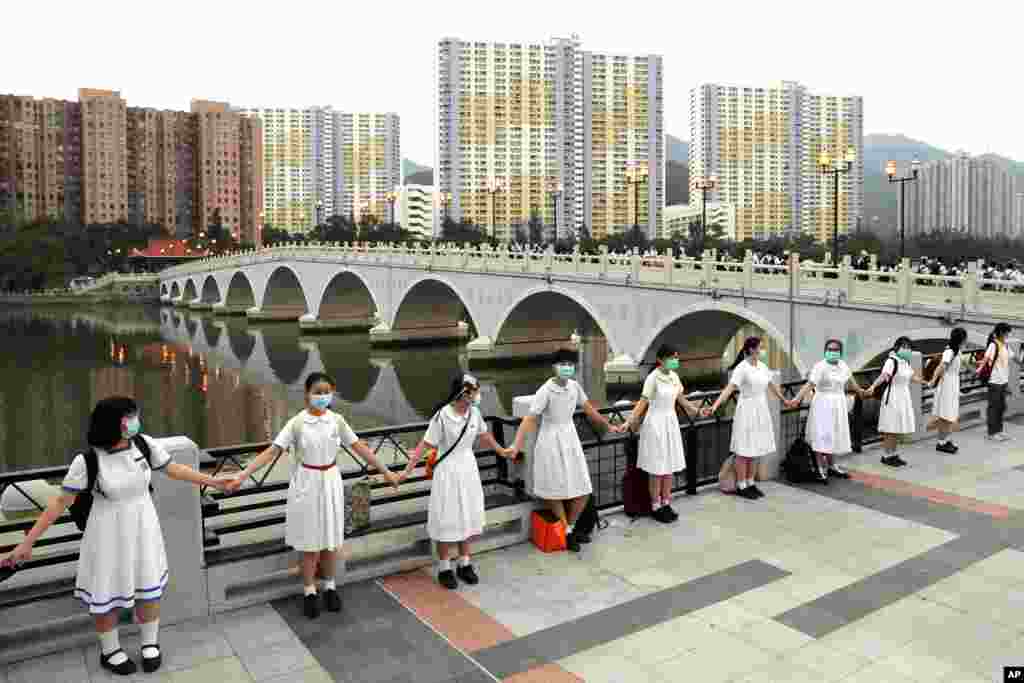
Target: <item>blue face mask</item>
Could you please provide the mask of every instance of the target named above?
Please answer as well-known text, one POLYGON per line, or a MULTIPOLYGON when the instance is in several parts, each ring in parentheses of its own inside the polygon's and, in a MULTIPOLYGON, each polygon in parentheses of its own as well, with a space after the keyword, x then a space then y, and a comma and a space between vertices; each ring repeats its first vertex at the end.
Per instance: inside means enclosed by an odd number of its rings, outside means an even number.
POLYGON ((320 410, 326 410, 331 404, 333 398, 332 394, 312 394, 310 397, 310 405, 314 408, 320 410))
POLYGON ((127 439, 131 439, 138 435, 141 429, 141 423, 138 416, 133 416, 126 419, 125 424, 123 436, 127 439))

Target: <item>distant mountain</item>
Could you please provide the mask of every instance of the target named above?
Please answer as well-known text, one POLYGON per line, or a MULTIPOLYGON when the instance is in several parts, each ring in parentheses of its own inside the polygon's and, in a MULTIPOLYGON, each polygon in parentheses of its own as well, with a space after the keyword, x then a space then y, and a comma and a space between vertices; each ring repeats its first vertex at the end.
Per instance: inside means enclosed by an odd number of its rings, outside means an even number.
POLYGON ((669 160, 666 165, 666 205, 689 204, 689 168, 687 163, 669 160))
POLYGON ((952 153, 902 135, 880 134, 872 134, 864 136, 864 160, 865 174, 872 173, 884 174, 884 168, 887 161, 892 160, 899 162, 911 162, 915 157, 922 162, 936 161, 952 157, 952 153))
POLYGON ((688 163, 688 155, 689 143, 666 133, 666 161, 673 162, 688 163))
POLYGON ((406 184, 424 184, 417 181, 416 182, 409 180, 409 177, 422 172, 427 171, 431 172, 432 177, 432 168, 428 166, 424 166, 408 159, 402 159, 402 176, 406 184))
POLYGON ((434 175, 432 169, 427 168, 405 176, 405 185, 418 185, 431 186, 435 183, 433 179, 434 175))

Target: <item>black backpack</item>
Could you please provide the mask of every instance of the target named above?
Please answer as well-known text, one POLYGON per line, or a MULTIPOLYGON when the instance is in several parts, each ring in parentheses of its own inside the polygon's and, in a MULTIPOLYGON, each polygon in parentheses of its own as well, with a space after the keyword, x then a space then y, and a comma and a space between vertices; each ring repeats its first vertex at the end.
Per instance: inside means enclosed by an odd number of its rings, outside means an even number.
POLYGON ((794 442, 787 453, 782 465, 783 472, 790 483, 806 483, 820 481, 816 457, 812 449, 803 437, 798 437, 794 442))
MULTIPOLYGON (((83 454, 87 470, 87 485, 85 489, 77 494, 75 501, 68 508, 66 512, 81 532, 85 530, 94 499, 94 488, 100 495, 104 495, 98 486, 97 482, 99 470, 98 456, 93 448, 88 448, 83 454)), ((141 435, 137 435, 130 440, 145 457, 148 465, 152 469, 150 446, 141 435)), ((150 493, 154 489, 150 483, 150 493)))

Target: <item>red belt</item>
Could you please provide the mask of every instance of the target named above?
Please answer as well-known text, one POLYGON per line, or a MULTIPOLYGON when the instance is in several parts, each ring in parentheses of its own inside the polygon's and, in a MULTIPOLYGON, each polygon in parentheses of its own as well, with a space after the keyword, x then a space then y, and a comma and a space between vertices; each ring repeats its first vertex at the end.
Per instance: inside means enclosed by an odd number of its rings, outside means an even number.
POLYGON ((336 463, 337 462, 333 462, 327 465, 313 465, 302 463, 303 467, 308 469, 321 471, 325 471, 335 467, 336 463))

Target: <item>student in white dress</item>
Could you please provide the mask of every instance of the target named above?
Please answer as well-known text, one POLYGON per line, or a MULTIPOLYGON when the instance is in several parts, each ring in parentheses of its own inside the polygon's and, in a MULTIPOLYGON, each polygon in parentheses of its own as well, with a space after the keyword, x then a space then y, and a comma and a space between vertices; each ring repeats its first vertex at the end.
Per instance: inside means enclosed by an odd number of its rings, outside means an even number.
POLYGON ((776 452, 776 445, 772 418, 766 395, 770 390, 781 402, 785 399, 779 386, 773 381, 774 375, 767 365, 767 351, 763 349, 760 337, 751 337, 746 339, 743 346, 731 368, 732 372, 729 383, 713 404, 703 411, 706 416, 713 414, 735 392, 739 393, 733 420, 730 450, 735 456, 737 477, 737 495, 752 500, 763 497, 764 493, 755 485, 755 473, 756 461, 763 456, 776 452))
POLYGON ((901 437, 916 432, 914 410, 910 392, 910 384, 914 382, 922 384, 925 382, 920 374, 914 370, 911 364, 912 354, 912 343, 908 337, 899 337, 895 342, 879 376, 867 390, 866 395, 873 395, 876 389, 885 382, 890 382, 880 397, 881 405, 879 413, 878 430, 882 436, 883 448, 886 454, 881 457, 881 463, 894 467, 900 467, 908 464, 896 453, 898 443, 901 437))
POLYGON ((806 439, 817 455, 820 481, 827 483, 829 475, 849 479, 849 473, 835 461, 836 455, 846 455, 852 451, 848 413, 847 393, 852 392, 863 396, 864 391, 853 377, 852 371, 842 358, 843 346, 841 340, 831 339, 825 343, 823 360, 817 362, 808 376, 808 380, 794 399, 785 403, 786 408, 791 409, 800 405, 808 395, 813 393, 806 425, 806 439))
MULTIPOLYGON (((187 466, 173 462, 169 452, 151 438, 140 435, 141 425, 135 401, 128 397, 110 397, 97 403, 92 413, 87 441, 97 455, 98 471, 92 506, 80 545, 74 594, 88 609, 93 618, 101 649, 100 662, 103 668, 121 676, 136 673, 137 666, 120 647, 117 624, 122 610, 134 608, 141 638, 141 662, 146 673, 156 671, 163 660, 158 642, 160 600, 168 581, 168 565, 160 523, 149 490, 153 470, 160 471, 172 479, 225 489, 227 482, 202 474, 187 466), (150 451, 149 461, 132 441, 143 438, 150 451)), ((85 455, 79 454, 74 459, 63 482, 63 493, 53 499, 23 540, 3 562, 4 567, 30 560, 33 545, 89 485, 85 455)))
POLYGON ((961 347, 968 337, 965 328, 956 327, 951 332, 949 342, 929 384, 935 389, 933 397, 932 414, 936 421, 937 430, 939 434, 936 450, 944 453, 955 454, 959 449, 949 436, 957 425, 959 419, 960 397, 961 347))
POLYGON ((343 480, 335 461, 340 447, 347 447, 371 464, 397 489, 400 478, 380 462, 371 448, 355 434, 341 415, 329 410, 337 387, 334 379, 323 372, 312 372, 305 381, 305 397, 307 408, 290 419, 281 430, 271 445, 249 463, 229 486, 229 492, 237 491, 254 472, 274 461, 286 450, 292 449, 293 465, 287 494, 285 543, 302 553, 303 605, 305 615, 311 619, 319 616, 320 609, 315 580, 318 570, 327 611, 340 612, 341 604, 335 581, 335 568, 337 553, 343 542, 345 513, 343 480))
POLYGON ((553 513, 567 526, 567 549, 579 553, 582 543, 590 543, 590 536, 576 536, 575 523, 586 506, 589 496, 592 492, 592 484, 585 455, 573 419, 576 407, 581 408, 593 425, 605 431, 618 432, 620 428, 611 426, 589 399, 580 384, 573 379, 576 371, 577 354, 567 350, 557 353, 553 366, 555 376, 543 384, 534 395, 529 414, 522 421, 517 431, 512 450, 517 454, 521 452, 526 435, 537 429, 538 416, 543 419, 533 451, 534 495, 547 503, 553 513))
POLYGON ((1007 323, 998 323, 989 336, 982 365, 992 365, 988 383, 987 424, 987 439, 997 441, 1005 441, 1009 439, 1004 430, 1004 418, 1006 406, 1006 394, 1008 393, 1010 348, 1006 341, 1012 329, 1007 323))
POLYGON ((624 426, 624 430, 634 431, 642 419, 639 438, 637 467, 648 474, 653 519, 663 523, 671 523, 679 516, 670 505, 672 496, 672 486, 675 474, 685 469, 685 456, 676 405, 681 405, 690 415, 699 416, 699 406, 686 399, 684 387, 676 371, 680 364, 678 350, 669 345, 661 345, 656 353, 657 367, 647 376, 639 399, 624 426))
POLYGON ((424 436, 412 453, 407 466, 401 476, 402 481, 410 475, 425 450, 436 449, 438 459, 434 467, 428 510, 427 533, 437 544, 439 583, 449 589, 457 589, 459 579, 472 586, 480 581, 471 562, 471 540, 482 533, 485 522, 484 495, 474 448, 477 443, 484 449, 493 449, 500 457, 515 458, 514 449, 501 447, 489 431, 478 407, 480 398, 479 382, 472 375, 464 374, 453 379, 448 397, 435 411, 424 436), (458 552, 457 569, 452 571, 451 560, 454 551, 458 552))

